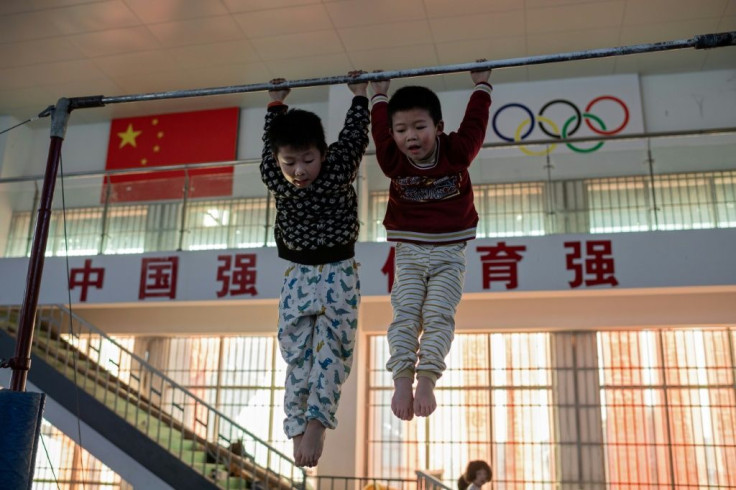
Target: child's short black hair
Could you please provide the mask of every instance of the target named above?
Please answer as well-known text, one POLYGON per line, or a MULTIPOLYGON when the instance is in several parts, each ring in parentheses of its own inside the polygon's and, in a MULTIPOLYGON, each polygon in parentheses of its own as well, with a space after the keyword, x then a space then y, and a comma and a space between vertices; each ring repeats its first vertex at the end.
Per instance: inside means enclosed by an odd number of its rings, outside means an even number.
POLYGON ((396 112, 414 109, 422 109, 427 110, 432 118, 434 123, 438 124, 442 119, 441 105, 438 96, 431 90, 422 86, 406 86, 397 90, 390 99, 388 103, 388 112, 389 120, 392 121, 393 116, 396 112))
POLYGON ((290 146, 296 149, 304 149, 315 146, 323 156, 327 149, 325 133, 320 118, 315 114, 306 110, 296 109, 292 109, 284 114, 273 119, 268 132, 268 138, 270 142, 272 152, 276 154, 281 147, 290 146))

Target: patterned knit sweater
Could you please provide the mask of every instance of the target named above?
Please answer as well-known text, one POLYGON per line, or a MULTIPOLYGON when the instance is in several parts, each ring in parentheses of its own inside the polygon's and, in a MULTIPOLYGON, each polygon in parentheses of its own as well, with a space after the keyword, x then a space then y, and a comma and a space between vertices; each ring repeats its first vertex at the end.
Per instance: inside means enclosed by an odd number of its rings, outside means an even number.
POLYGON ((329 146, 318 177, 306 188, 298 188, 287 181, 271 151, 268 131, 273 119, 286 112, 288 105, 277 105, 269 108, 266 115, 263 139, 264 145, 260 168, 262 180, 274 197, 277 210, 274 231, 279 257, 292 262, 308 265, 316 265, 344 260, 354 257, 354 245, 358 237, 359 225, 357 214, 357 196, 353 184, 361 161, 368 144, 368 127, 370 120, 367 97, 355 96, 347 113, 344 126, 339 135, 338 141, 329 146))

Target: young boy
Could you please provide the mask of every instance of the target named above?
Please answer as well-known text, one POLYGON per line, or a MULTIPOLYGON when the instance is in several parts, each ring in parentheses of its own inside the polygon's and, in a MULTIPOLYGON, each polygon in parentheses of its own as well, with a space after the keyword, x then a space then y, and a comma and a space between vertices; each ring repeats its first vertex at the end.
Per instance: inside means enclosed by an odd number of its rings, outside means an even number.
POLYGON ((490 71, 470 72, 475 86, 458 132, 444 134, 440 102, 435 93, 425 87, 411 86, 400 88, 389 100, 387 96, 390 81, 370 82, 375 95, 372 100, 372 131, 378 163, 385 175, 391 179, 388 204, 384 222, 388 240, 396 242, 395 275, 391 298, 394 315, 388 333, 390 356, 386 366, 392 373, 395 388, 391 404, 392 412, 401 420, 410 420, 415 416, 428 416, 436 409, 434 385, 445 369, 444 361, 454 336, 454 317, 463 289, 466 241, 475 238, 478 216, 474 207, 472 187, 467 169, 481 148, 485 137, 491 100, 490 71), (412 393, 415 375, 417 382, 416 391, 412 393))
MULTIPOLYGON (((354 259, 354 245, 358 236, 357 199, 353 184, 360 163, 368 144, 369 115, 366 82, 347 85, 354 96, 337 142, 327 147, 321 121, 316 114, 301 110, 288 110, 283 102, 290 89, 272 89, 265 122, 263 154, 260 168, 262 179, 274 197, 277 210, 274 231, 279 257, 288 261, 279 302, 278 339, 282 356, 288 364, 284 400, 285 413, 284 428, 286 435, 293 440, 295 462, 299 466, 316 466, 322 453, 326 428, 334 429, 337 423, 336 414, 342 386, 350 372, 357 324, 357 311, 360 298, 358 265, 354 259)), ((283 83, 284 79, 275 79, 271 83, 283 83)), ((363 72, 354 71, 349 76, 356 76, 363 72)))

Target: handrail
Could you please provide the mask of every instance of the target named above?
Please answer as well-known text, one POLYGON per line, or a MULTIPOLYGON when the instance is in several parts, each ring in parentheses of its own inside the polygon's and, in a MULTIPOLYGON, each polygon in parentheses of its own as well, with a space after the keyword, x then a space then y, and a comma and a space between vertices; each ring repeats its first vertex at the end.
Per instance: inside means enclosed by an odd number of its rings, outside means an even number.
MULTIPOLYGON (((505 142, 507 141, 484 143, 482 147, 484 150, 536 146, 582 143, 600 141, 624 141, 642 139, 657 139, 679 137, 731 134, 736 133, 736 127, 723 127, 721 128, 671 131, 593 136, 543 139, 505 142)), ((166 171, 177 171, 231 166, 235 167, 259 164, 261 158, 248 158, 235 160, 190 164, 169 165, 131 169, 116 169, 100 171, 65 172, 64 179, 76 178, 101 177, 116 175, 121 175, 155 173, 166 171)), ((0 178, 0 185, 10 183, 37 181, 44 179, 43 175, 0 178)), ((365 155, 375 155, 375 150, 370 149, 365 152, 365 155)))
POLYGON ((417 480, 417 490, 452 490, 451 488, 443 484, 440 480, 429 474, 425 472, 420 470, 416 470, 417 480))
MULTIPOLYGON (((134 353, 129 351, 112 338, 107 335, 106 333, 76 314, 72 312, 64 305, 53 305, 67 314, 96 334, 99 335, 117 347, 139 363, 158 377, 170 384, 175 388, 187 393, 192 399, 201 404, 209 407, 208 410, 212 412, 222 419, 230 423, 235 427, 240 429, 258 442, 268 445, 268 443, 246 429, 241 427, 234 421, 214 408, 210 406, 203 400, 193 394, 162 372, 134 353)), ((273 451, 277 453, 278 455, 288 459, 288 457, 274 448, 273 451)))
MULTIPOLYGON (((260 481, 268 488, 288 489, 303 486, 306 476, 305 470, 296 467, 291 459, 265 441, 220 412, 140 357, 127 349, 98 328, 61 305, 39 307, 35 329, 40 329, 33 344, 62 366, 60 368, 66 375, 68 367, 84 377, 80 380, 74 375, 76 385, 87 391, 91 390, 96 398, 103 396, 102 402, 191 467, 204 473, 209 477, 254 479, 260 481), (103 350, 107 347, 116 349, 117 360, 107 357, 118 369, 129 374, 131 380, 127 382, 103 363, 103 350), (63 339, 65 317, 77 324, 68 340, 63 339), (228 470, 207 474, 208 463, 222 463, 228 470), (192 441, 194 448, 183 448, 186 440, 192 441), (72 361, 65 351, 77 359, 72 361), (90 341, 82 345, 88 335, 90 341), (201 456, 196 456, 197 446, 201 456), (52 347, 52 341, 60 343, 52 347), (223 440, 231 446, 222 445, 223 440), (177 440, 176 433, 182 437, 177 440)), ((10 313, 14 307, 5 307, 10 313)))
POLYGON ((403 478, 362 477, 322 475, 317 475, 310 478, 312 484, 310 490, 416 490, 417 481, 415 479, 403 478))

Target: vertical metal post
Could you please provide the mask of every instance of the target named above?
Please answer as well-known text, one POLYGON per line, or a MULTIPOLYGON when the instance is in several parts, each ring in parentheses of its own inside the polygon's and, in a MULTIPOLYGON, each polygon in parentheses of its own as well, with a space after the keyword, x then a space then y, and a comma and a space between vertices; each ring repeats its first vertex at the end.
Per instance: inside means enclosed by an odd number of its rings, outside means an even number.
POLYGON ((39 193, 38 183, 37 180, 34 180, 34 193, 32 209, 29 219, 26 248, 25 255, 29 254, 32 247, 33 237, 33 227, 34 225, 32 217, 37 214, 38 209, 39 193))
POLYGON ((42 190, 39 202, 38 215, 28 268, 24 298, 21 308, 15 356, 11 361, 12 374, 10 390, 24 392, 26 387, 27 376, 31 362, 30 358, 34 325, 43 270, 51 213, 54 190, 61 152, 62 145, 66 130, 70 110, 69 99, 61 98, 57 103, 52 115, 50 143, 42 190))
MULTIPOLYGON (((718 197, 716 185, 715 180, 716 179, 715 175, 708 176, 709 190, 710 196, 712 204, 713 216, 711 223, 714 228, 719 228, 720 217, 718 207, 718 197)), ((723 173, 724 172, 719 172, 719 175, 723 173)))
POLYGON ((659 210, 656 196, 655 185, 654 173, 653 166, 654 161, 652 157, 651 148, 651 141, 649 138, 647 141, 647 160, 650 182, 650 190, 652 201, 652 205, 654 221, 654 230, 659 230, 658 221, 658 212, 659 210))
POLYGON ((551 162, 550 154, 551 150, 548 145, 545 159, 546 161, 544 168, 545 168, 547 175, 546 192, 548 196, 548 209, 547 213, 549 229, 550 233, 554 233, 557 231, 556 204, 556 191, 552 179, 552 171, 554 167, 551 162))
POLYGON ((178 244, 177 251, 182 251, 183 249, 184 234, 186 231, 186 216, 188 200, 190 186, 189 175, 188 170, 185 169, 185 178, 183 192, 183 198, 181 211, 181 215, 179 236, 179 240, 178 244))
POLYGON ((667 370, 664 364, 664 360, 665 356, 664 349, 663 331, 659 328, 657 340, 659 359, 659 366, 662 376, 662 387, 664 403, 665 423, 667 427, 666 432, 668 455, 668 469, 670 480, 670 486, 672 490, 676 489, 675 472, 674 468, 675 464, 673 450, 673 444, 669 397, 668 389, 669 389, 667 370))
POLYGON ((98 250, 98 254, 104 254, 106 244, 108 235, 108 231, 107 229, 108 223, 108 219, 109 205, 112 183, 109 175, 105 175, 103 181, 105 184, 105 199, 103 207, 103 212, 102 216, 100 244, 98 250))
POLYGON ((578 488, 582 490, 584 477, 583 466, 583 454, 581 428, 581 415, 580 390, 578 377, 579 375, 577 345, 577 332, 571 333, 571 342, 573 369, 573 386, 574 392, 575 414, 576 441, 577 451, 578 488))

